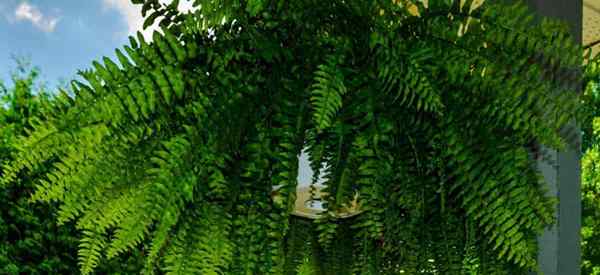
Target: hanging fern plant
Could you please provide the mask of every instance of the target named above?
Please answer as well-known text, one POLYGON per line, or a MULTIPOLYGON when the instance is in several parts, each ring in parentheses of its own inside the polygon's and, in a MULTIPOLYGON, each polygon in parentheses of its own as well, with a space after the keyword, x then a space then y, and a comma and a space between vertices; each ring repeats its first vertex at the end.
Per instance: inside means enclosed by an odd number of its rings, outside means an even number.
POLYGON ((140 35, 116 54, 119 64, 107 58, 80 73, 86 83, 74 82, 75 96, 61 95, 46 119, 34 122, 32 131, 18 141, 19 158, 3 167, 3 184, 10 183, 20 170, 35 172, 41 167, 53 167, 39 183, 33 201, 60 201, 59 222, 75 220, 83 235, 78 252, 82 274, 90 274, 103 256, 111 258, 143 245, 147 271, 174 274, 283 274, 300 270, 302 274, 462 274, 469 271, 484 274, 517 274, 536 269, 536 235, 553 221, 554 201, 546 196, 543 181, 528 148, 535 142, 559 149, 565 142, 559 132, 574 116, 579 100, 576 91, 581 55, 565 31, 550 21, 537 22, 523 4, 510 5, 467 1, 352 0, 338 1, 194 0, 195 11, 183 14, 177 10, 178 1, 165 5, 156 0, 132 0, 142 5, 147 27, 158 20, 161 28, 149 43, 140 35), (299 153, 306 148, 315 171, 323 170, 325 211, 314 224, 300 225, 290 215, 295 205, 299 153), (357 198, 362 214, 343 221, 335 214, 357 198), (295 237, 310 241, 306 246, 295 237))

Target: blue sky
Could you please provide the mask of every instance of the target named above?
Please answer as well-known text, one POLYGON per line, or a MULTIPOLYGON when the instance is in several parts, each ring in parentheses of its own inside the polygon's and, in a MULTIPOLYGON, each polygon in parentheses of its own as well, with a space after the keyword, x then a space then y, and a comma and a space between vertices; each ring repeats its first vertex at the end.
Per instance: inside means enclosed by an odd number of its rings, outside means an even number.
MULTIPOLYGON (((103 56, 113 57, 115 48, 120 47, 128 41, 127 36, 142 28, 143 20, 139 12, 139 6, 131 4, 127 0, 0 0, 0 78, 7 84, 10 70, 14 68, 15 63, 11 56, 20 56, 28 58, 32 64, 40 68, 42 73, 42 78, 51 87, 55 86, 60 78, 67 79, 73 78, 79 69, 85 69, 90 67, 91 61, 99 59, 103 56)), ((185 9, 189 8, 190 3, 186 1, 181 1, 180 8, 185 9)), ((150 30, 144 33, 149 34, 150 30)))

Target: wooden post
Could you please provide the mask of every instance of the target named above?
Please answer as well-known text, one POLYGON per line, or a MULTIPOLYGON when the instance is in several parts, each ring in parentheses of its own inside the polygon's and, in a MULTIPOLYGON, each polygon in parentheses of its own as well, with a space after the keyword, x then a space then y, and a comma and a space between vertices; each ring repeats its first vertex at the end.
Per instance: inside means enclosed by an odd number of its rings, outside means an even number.
MULTIPOLYGON (((539 239, 539 257, 540 271, 545 275, 579 275, 581 259, 580 244, 581 212, 580 160, 580 150, 578 145, 561 152, 549 151, 553 161, 548 162, 540 161, 538 165, 548 182, 550 191, 554 195, 558 197, 559 203, 556 214, 557 223, 554 227, 547 230, 539 239)), ((541 15, 557 18, 565 21, 570 24, 573 36, 577 43, 581 43, 582 31, 582 19, 583 9, 582 0, 528 0, 531 7, 541 15)), ((570 143, 577 144, 581 143, 579 132, 575 125, 571 125, 576 136, 574 140, 569 140, 570 143)))

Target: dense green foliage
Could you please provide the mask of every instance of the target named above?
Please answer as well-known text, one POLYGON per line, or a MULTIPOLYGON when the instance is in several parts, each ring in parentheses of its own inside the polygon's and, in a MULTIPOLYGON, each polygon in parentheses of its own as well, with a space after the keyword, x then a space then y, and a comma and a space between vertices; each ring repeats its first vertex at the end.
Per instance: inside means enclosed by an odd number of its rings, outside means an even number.
MULTIPOLYGON (((0 274, 31 274, 72 273, 77 271, 77 262, 73 253, 77 251, 77 240, 75 232, 67 227, 57 227, 53 214, 53 208, 40 203, 29 204, 27 200, 33 188, 32 176, 21 175, 15 183, 8 187, 0 189, 0 274)), ((16 137, 24 133, 28 120, 42 113, 44 108, 49 106, 49 98, 43 87, 39 86, 37 81, 38 73, 35 69, 30 70, 26 62, 19 61, 17 69, 12 75, 12 86, 6 86, 0 82, 0 105, 4 106, 0 111, 0 159, 7 161, 12 155, 16 137)))
POLYGON ((174 274, 281 274, 293 270, 329 274, 318 266, 339 266, 335 274, 464 274, 520 274, 536 268, 536 235, 553 222, 554 202, 546 194, 531 144, 539 143, 555 149, 566 146, 561 130, 575 115, 580 100, 576 93, 581 54, 560 25, 549 21, 535 22, 525 6, 450 0, 414 1, 349 0, 339 1, 195 0, 195 12, 184 14, 176 11, 178 0, 167 6, 155 0, 132 0, 142 5, 147 25, 158 19, 163 29, 148 43, 140 35, 117 53, 119 64, 107 58, 80 73, 87 83, 74 82, 74 96, 62 93, 43 119, 35 120, 31 131, 15 142, 18 157, 3 167, 3 184, 12 184, 20 173, 42 174, 32 200, 61 203, 57 219, 62 223, 74 221, 82 232, 78 258, 83 275, 92 272, 104 256, 110 259, 143 246, 147 271, 174 274), (324 167, 327 212, 314 224, 312 248, 296 249, 302 227, 290 221, 298 170, 298 155, 304 147, 309 152, 314 172, 324 167), (353 220, 340 221, 335 214, 357 195, 363 212, 353 220), (304 258, 293 254, 306 250, 304 258))
POLYGON ((582 273, 587 274, 596 275, 600 274, 600 139, 600 55, 592 59, 586 67, 585 76, 585 83, 587 83, 584 95, 584 110, 588 119, 582 124, 583 138, 582 178, 582 273))
MULTIPOLYGON (((78 268, 76 255, 77 249, 77 232, 72 222, 61 227, 56 224, 57 204, 29 203, 29 198, 34 189, 34 181, 38 175, 22 173, 11 186, 0 189, 0 274, 78 274, 78 268)), ((18 67, 12 75, 12 82, 10 87, 0 82, 0 160, 5 161, 11 160, 17 137, 25 133, 31 119, 42 117, 51 107, 52 99, 46 89, 37 81, 39 73, 36 69, 31 69, 27 62, 18 59, 18 67)), ((101 266, 100 272, 114 274, 127 274, 140 268, 136 261, 140 261, 140 256, 127 258, 123 257, 101 266)))

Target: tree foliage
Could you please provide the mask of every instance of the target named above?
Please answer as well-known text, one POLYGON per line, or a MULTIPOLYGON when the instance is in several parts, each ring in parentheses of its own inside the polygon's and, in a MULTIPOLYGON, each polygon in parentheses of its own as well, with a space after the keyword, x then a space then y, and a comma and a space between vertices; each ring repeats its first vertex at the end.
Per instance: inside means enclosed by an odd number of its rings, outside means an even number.
POLYGON ((140 34, 116 54, 119 62, 106 58, 80 73, 86 81, 72 83, 75 97, 63 92, 45 117, 34 122, 30 131, 16 142, 18 157, 3 167, 3 184, 10 184, 23 171, 42 174, 32 200, 60 203, 59 222, 75 221, 83 233, 78 250, 81 273, 90 274, 105 255, 109 259, 141 246, 147 254, 145 271, 172 274, 279 274, 289 271, 287 263, 295 251, 286 249, 300 228, 289 220, 294 203, 299 153, 306 147, 316 172, 324 167, 326 212, 317 222, 313 233, 323 253, 292 269, 310 273, 305 265, 325 260, 347 269, 336 274, 380 274, 415 273, 461 274, 468 271, 483 274, 520 274, 536 268, 536 235, 553 221, 554 201, 546 196, 545 185, 535 165, 531 145, 538 143, 557 149, 566 146, 561 130, 575 115, 580 98, 576 93, 581 54, 559 23, 545 20, 537 22, 524 4, 509 5, 478 1, 345 0, 339 1, 194 0, 194 12, 182 13, 176 10, 179 0, 167 5, 155 0, 132 0, 141 5, 148 26, 158 20, 162 29, 148 43, 140 34), (341 221, 335 214, 357 196, 363 212, 353 220, 341 221), (341 237, 349 239, 350 248, 338 248, 341 237))
MULTIPOLYGON (((39 203, 30 203, 29 198, 34 189, 34 184, 41 174, 30 174, 20 173, 15 182, 9 186, 0 189, 0 274, 71 274, 78 273, 77 258, 75 257, 77 250, 77 232, 73 224, 70 223, 59 227, 56 222, 56 213, 58 209, 56 203, 50 205, 39 203)), ((39 72, 37 68, 33 68, 26 60, 17 58, 17 67, 11 76, 12 82, 10 86, 0 83, 0 146, 0 159, 5 162, 14 158, 16 140, 28 130, 31 120, 43 117, 45 113, 51 109, 52 101, 51 93, 39 82, 39 72)), ((121 257, 110 262, 103 263, 98 271, 113 274, 119 274, 136 270, 136 266, 141 257, 121 257)), ((49 170, 42 168, 42 173, 49 170)))
MULTIPOLYGON (((64 227, 57 227, 53 217, 52 208, 39 203, 32 205, 27 202, 28 196, 32 189, 34 176, 21 175, 16 182, 9 187, 0 189, 0 274, 26 274, 71 273, 77 271, 76 259, 70 255, 76 251, 77 238, 74 231, 64 227)), ((0 145, 0 158, 3 162, 10 160, 14 151, 15 138, 24 133, 30 119, 41 114, 44 110, 48 108, 49 98, 45 88, 39 84, 37 68, 31 69, 29 64, 25 60, 18 59, 16 70, 11 74, 12 82, 10 86, 0 83, 0 145)))
POLYGON ((582 181, 582 269, 582 273, 591 275, 600 274, 600 224, 599 220, 600 216, 600 143, 598 139, 600 135, 600 91, 598 85, 600 84, 599 55, 589 61, 585 71, 585 88, 583 100, 583 111, 586 115, 586 120, 582 123, 583 135, 582 181))

